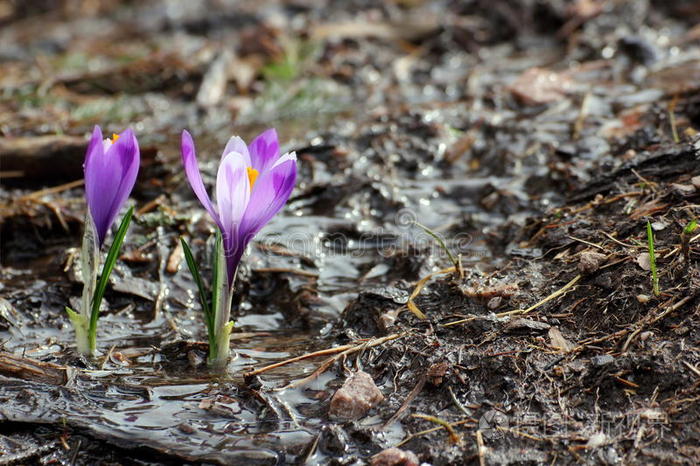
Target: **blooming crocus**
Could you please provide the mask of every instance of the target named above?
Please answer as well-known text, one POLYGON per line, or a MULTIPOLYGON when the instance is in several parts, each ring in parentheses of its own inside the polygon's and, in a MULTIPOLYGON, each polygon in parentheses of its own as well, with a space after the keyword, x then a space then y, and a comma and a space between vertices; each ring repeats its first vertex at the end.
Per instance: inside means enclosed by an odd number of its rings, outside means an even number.
POLYGON ((130 128, 118 135, 114 134, 110 139, 103 139, 100 127, 95 125, 87 151, 84 165, 86 200, 97 235, 100 247, 104 242, 105 238, 115 219, 134 186, 140 163, 140 154, 138 144, 134 133, 130 128))
POLYGON ((194 143, 187 130, 182 133, 182 158, 187 178, 195 194, 217 225, 222 236, 217 241, 216 263, 214 262, 211 300, 202 295, 204 288, 198 269, 188 245, 183 238, 182 242, 188 265, 199 288, 209 339, 209 364, 216 368, 223 368, 228 360, 230 351, 230 333, 234 323, 229 321, 233 283, 239 263, 247 245, 255 235, 284 206, 294 188, 296 177, 296 156, 294 152, 280 155, 278 138, 275 129, 269 129, 258 136, 247 146, 240 137, 232 137, 226 145, 219 165, 215 188, 216 206, 211 200, 204 186, 197 162, 194 143))
POLYGON ((247 146, 240 137, 235 136, 230 139, 224 149, 218 171, 215 190, 216 196, 216 207, 212 202, 204 186, 197 162, 194 143, 190 134, 184 130, 182 134, 182 158, 187 178, 195 194, 221 231, 223 237, 228 285, 232 287, 236 270, 246 246, 259 231, 284 206, 294 188, 296 177, 296 155, 293 151, 280 156, 278 137, 275 129, 268 129, 259 135, 247 146))
POLYGON ((95 125, 87 150, 84 166, 86 200, 88 209, 85 219, 85 230, 82 243, 81 256, 81 266, 84 284, 81 307, 78 313, 66 306, 66 310, 75 330, 78 352, 88 356, 93 356, 96 349, 96 335, 100 304, 131 219, 133 208, 129 209, 123 219, 111 245, 98 282, 99 252, 115 219, 128 197, 135 183, 140 163, 140 155, 137 140, 132 130, 128 129, 118 135, 114 134, 110 139, 103 139, 100 127, 95 125))

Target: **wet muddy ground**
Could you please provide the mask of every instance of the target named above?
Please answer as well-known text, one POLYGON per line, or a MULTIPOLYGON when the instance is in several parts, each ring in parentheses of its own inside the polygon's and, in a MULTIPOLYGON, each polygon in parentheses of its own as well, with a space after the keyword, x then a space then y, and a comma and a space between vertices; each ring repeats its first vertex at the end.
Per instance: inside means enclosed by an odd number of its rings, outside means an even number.
POLYGON ((133 2, 46 0, 35 2, 0 1, 0 256, 0 464, 417 464, 697 464, 700 453, 700 352, 698 232, 682 234, 700 209, 700 78, 700 8, 695 1, 454 1, 133 2), (212 244, 213 225, 190 191, 179 162, 179 132, 185 127, 196 137, 207 186, 211 186, 222 146, 234 132, 248 139, 266 127, 277 127, 286 150, 298 153, 300 177, 289 204, 253 241, 236 280, 234 358, 226 376, 209 373, 204 362, 206 337, 195 290, 178 245, 184 235, 202 260, 212 244), (81 167, 88 135, 94 123, 111 133, 134 127, 142 147, 142 170, 131 200, 137 213, 108 290, 99 334, 100 358, 87 362, 76 355, 64 306, 81 296, 77 256, 84 209, 81 167), (366 372, 380 394, 354 419, 343 419, 335 391, 366 372), (646 223, 654 231, 660 295, 653 294, 646 223), (428 226, 462 261, 456 271, 444 249, 415 222, 428 226))

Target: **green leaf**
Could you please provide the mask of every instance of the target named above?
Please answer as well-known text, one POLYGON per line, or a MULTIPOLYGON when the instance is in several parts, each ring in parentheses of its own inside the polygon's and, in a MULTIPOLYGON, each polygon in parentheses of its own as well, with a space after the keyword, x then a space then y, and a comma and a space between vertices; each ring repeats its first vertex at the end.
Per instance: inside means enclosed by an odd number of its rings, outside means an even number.
POLYGON ((183 249, 187 265, 197 286, 200 300, 204 314, 210 345, 213 340, 214 333, 213 329, 214 323, 214 316, 207 300, 207 295, 206 288, 191 250, 185 239, 181 237, 180 239, 183 249))
POLYGON ((687 224, 683 231, 684 234, 689 235, 693 233, 697 227, 698 225, 697 220, 693 219, 690 223, 687 224))
POLYGON ((84 285, 83 289, 80 313, 88 320, 91 310, 91 301, 94 295, 96 285, 99 262, 99 247, 93 219, 89 211, 87 211, 85 216, 84 225, 84 232, 80 256, 81 266, 81 271, 84 285))
POLYGON ((446 244, 441 236, 436 233, 426 226, 417 221, 414 221, 414 224, 419 227, 432 237, 445 252, 457 271, 459 271, 461 267, 461 263, 452 253, 446 244))
POLYGON ((130 207, 121 222, 113 241, 104 264, 102 270, 93 300, 88 331, 91 347, 94 349, 96 338, 97 321, 99 316, 99 311, 100 305, 107 287, 108 281, 115 264, 133 214, 133 207, 130 207))
POLYGON ((224 255, 223 241, 221 232, 217 229, 213 261, 213 272, 211 306, 213 316, 212 321, 211 339, 215 342, 210 347, 210 359, 213 354, 215 358, 218 353, 218 336, 221 330, 223 316, 222 313, 222 306, 227 302, 226 289, 228 285, 226 267, 226 263, 224 255))

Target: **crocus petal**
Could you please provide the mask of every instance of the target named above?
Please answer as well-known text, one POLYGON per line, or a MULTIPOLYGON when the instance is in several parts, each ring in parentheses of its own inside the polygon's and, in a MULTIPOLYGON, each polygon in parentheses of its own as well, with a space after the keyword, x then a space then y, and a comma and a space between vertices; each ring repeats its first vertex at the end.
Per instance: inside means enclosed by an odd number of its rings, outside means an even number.
POLYGON ((222 154, 222 159, 229 154, 233 152, 239 153, 243 158, 247 166, 251 166, 251 159, 248 148, 242 138, 237 136, 233 136, 228 141, 222 154))
POLYGON ((277 133, 275 129, 268 129, 256 137, 251 143, 249 148, 252 167, 261 173, 272 167, 272 166, 279 155, 279 143, 277 133))
POLYGON ((283 162, 276 164, 270 169, 262 173, 255 184, 241 226, 241 239, 247 244, 253 237, 286 203, 294 187, 296 179, 296 153, 282 155, 283 162))
POLYGON ((212 203, 204 185, 198 166, 194 143, 190 133, 185 130, 182 132, 181 147, 182 159, 186 175, 188 179, 190 186, 200 202, 220 228, 222 228, 221 220, 212 203))
POLYGON ((239 240, 239 228, 250 197, 250 186, 247 171, 247 166, 243 156, 235 151, 224 157, 219 167, 216 185, 216 200, 219 212, 226 256, 229 285, 232 285, 233 276, 244 247, 239 240))
MULTIPOLYGON (((115 161, 105 152, 100 128, 96 126, 87 150, 84 168, 85 178, 86 201, 97 232, 99 244, 102 245, 113 220, 110 213, 121 179, 121 168, 115 165, 115 161)), ((118 160, 116 165, 120 165, 118 160)))
POLYGON ((140 152, 137 139, 132 129, 128 129, 120 134, 116 142, 111 145, 106 155, 113 164, 114 168, 119 171, 120 177, 120 182, 118 183, 112 203, 108 212, 109 217, 108 222, 110 227, 119 212, 129 196, 134 186, 137 177, 140 164, 140 152))

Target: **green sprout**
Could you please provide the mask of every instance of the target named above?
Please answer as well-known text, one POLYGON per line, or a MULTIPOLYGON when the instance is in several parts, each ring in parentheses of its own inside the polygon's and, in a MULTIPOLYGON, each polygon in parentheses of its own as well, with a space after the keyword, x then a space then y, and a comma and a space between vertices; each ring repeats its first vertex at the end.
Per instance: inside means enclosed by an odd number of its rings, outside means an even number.
POLYGON ((455 272, 461 277, 465 276, 464 275, 461 263, 461 257, 453 254, 448 247, 441 236, 436 233, 426 226, 417 221, 414 221, 414 224, 423 230, 434 239, 437 243, 445 252, 455 268, 455 272))

